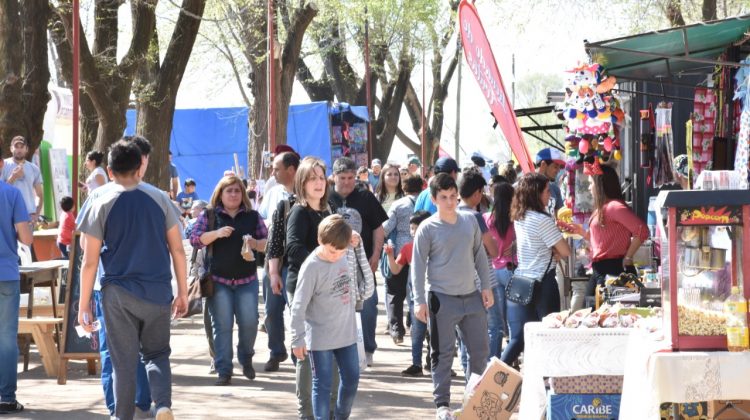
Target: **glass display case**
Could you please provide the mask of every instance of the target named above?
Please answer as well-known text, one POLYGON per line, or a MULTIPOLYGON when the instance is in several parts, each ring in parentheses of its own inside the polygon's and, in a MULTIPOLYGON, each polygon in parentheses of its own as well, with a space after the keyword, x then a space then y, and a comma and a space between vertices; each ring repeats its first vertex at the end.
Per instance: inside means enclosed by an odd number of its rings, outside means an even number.
POLYGON ((657 201, 662 217, 659 221, 660 226, 662 285, 662 300, 664 311, 664 337, 671 341, 673 350, 726 350, 726 318, 723 311, 723 304, 733 285, 739 286, 742 294, 748 299, 749 288, 744 285, 745 279, 750 279, 748 256, 744 252, 743 242, 750 242, 750 190, 721 190, 717 191, 665 191, 659 194, 657 201))

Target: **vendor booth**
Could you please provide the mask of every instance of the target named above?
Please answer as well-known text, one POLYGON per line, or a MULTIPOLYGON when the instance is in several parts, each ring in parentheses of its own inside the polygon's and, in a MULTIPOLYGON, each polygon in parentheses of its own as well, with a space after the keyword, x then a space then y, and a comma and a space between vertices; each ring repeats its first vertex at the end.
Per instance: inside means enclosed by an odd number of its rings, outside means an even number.
POLYGON ((354 106, 344 103, 333 103, 325 101, 304 104, 290 105, 287 124, 287 144, 296 150, 302 156, 313 156, 321 158, 326 164, 330 173, 333 161, 343 156, 351 157, 355 162, 357 166, 369 167, 369 157, 367 140, 368 133, 367 126, 369 119, 366 106, 354 106))
MULTIPOLYGON (((740 380, 750 374, 750 345, 747 302, 750 286, 746 286, 750 253, 743 247, 750 239, 749 157, 750 146, 750 15, 597 42, 584 42, 590 61, 572 65, 555 111, 560 115, 565 138, 565 207, 556 215, 563 224, 586 224, 595 208, 587 180, 605 165, 617 168, 628 205, 649 226, 649 238, 632 257, 636 272, 607 277, 604 285, 596 288, 596 298, 568 310, 547 315, 540 323, 527 323, 520 418, 538 418, 546 411, 547 419, 592 418, 646 419, 655 418, 750 418, 747 406, 750 395, 740 380), (545 396, 544 378, 550 384, 545 396)), ((585 271, 589 255, 586 242, 568 234, 576 259, 567 267, 566 278, 571 279, 585 271)), ((558 129, 555 125, 528 129, 535 132, 558 129)))

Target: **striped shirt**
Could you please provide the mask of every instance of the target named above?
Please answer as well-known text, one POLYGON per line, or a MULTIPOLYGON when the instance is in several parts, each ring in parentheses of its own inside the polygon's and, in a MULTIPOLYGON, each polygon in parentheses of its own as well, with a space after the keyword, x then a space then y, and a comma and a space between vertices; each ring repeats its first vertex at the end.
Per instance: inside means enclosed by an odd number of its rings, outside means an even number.
POLYGON ((562 236, 552 217, 547 214, 537 212, 529 209, 523 219, 513 222, 516 236, 518 265, 516 272, 521 275, 534 278, 541 278, 545 273, 550 261, 552 247, 561 240, 562 236))
POLYGON ((631 238, 636 237, 643 241, 647 239, 649 233, 646 224, 632 212, 624 202, 617 200, 613 200, 604 204, 602 208, 604 215, 604 225, 600 224, 597 210, 592 214, 590 221, 590 234, 592 249, 592 261, 598 261, 606 259, 620 258, 624 257, 631 242, 631 238))

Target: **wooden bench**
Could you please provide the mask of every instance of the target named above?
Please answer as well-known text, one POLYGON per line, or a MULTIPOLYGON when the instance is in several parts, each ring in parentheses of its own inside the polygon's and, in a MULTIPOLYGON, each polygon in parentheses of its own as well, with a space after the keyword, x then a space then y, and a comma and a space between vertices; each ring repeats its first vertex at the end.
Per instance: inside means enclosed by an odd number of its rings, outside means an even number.
POLYGON ((56 328, 62 324, 64 318, 42 317, 35 318, 19 318, 18 334, 31 334, 41 357, 46 374, 50 377, 57 377, 59 366, 59 353, 53 337, 56 328))

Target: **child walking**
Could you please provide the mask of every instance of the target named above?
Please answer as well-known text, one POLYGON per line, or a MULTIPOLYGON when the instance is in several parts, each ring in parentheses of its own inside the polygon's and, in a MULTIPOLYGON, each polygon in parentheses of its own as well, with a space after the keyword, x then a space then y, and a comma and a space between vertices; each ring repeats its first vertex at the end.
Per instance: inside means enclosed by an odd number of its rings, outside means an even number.
POLYGON ((490 286, 489 265, 482 241, 482 234, 475 216, 469 213, 457 211, 458 191, 454 178, 441 172, 430 181, 430 196, 437 207, 437 212, 421 224, 417 230, 414 242, 412 263, 410 272, 414 288, 415 317, 425 323, 428 316, 431 347, 433 394, 437 410, 436 415, 437 420, 446 420, 454 418, 450 409, 450 370, 455 350, 456 329, 467 350, 470 371, 480 375, 485 369, 489 350, 486 308, 493 306, 493 296, 490 286), (481 294, 474 282, 475 271, 479 276, 481 287, 481 294), (425 280, 429 287, 425 291, 425 280))
MULTIPOLYGON (((352 230, 341 215, 335 214, 324 218, 318 226, 318 246, 307 258, 300 269, 299 278, 291 309, 292 348, 297 359, 304 362, 309 353, 313 373, 312 400, 314 418, 319 420, 328 419, 329 415, 334 357, 339 370, 340 382, 334 415, 335 420, 349 418, 359 383, 359 364, 355 310, 357 300, 364 300, 368 296, 359 296, 358 276, 352 269, 346 256, 352 235, 352 230)), ((364 273, 364 281, 372 281, 372 274, 364 273)))

